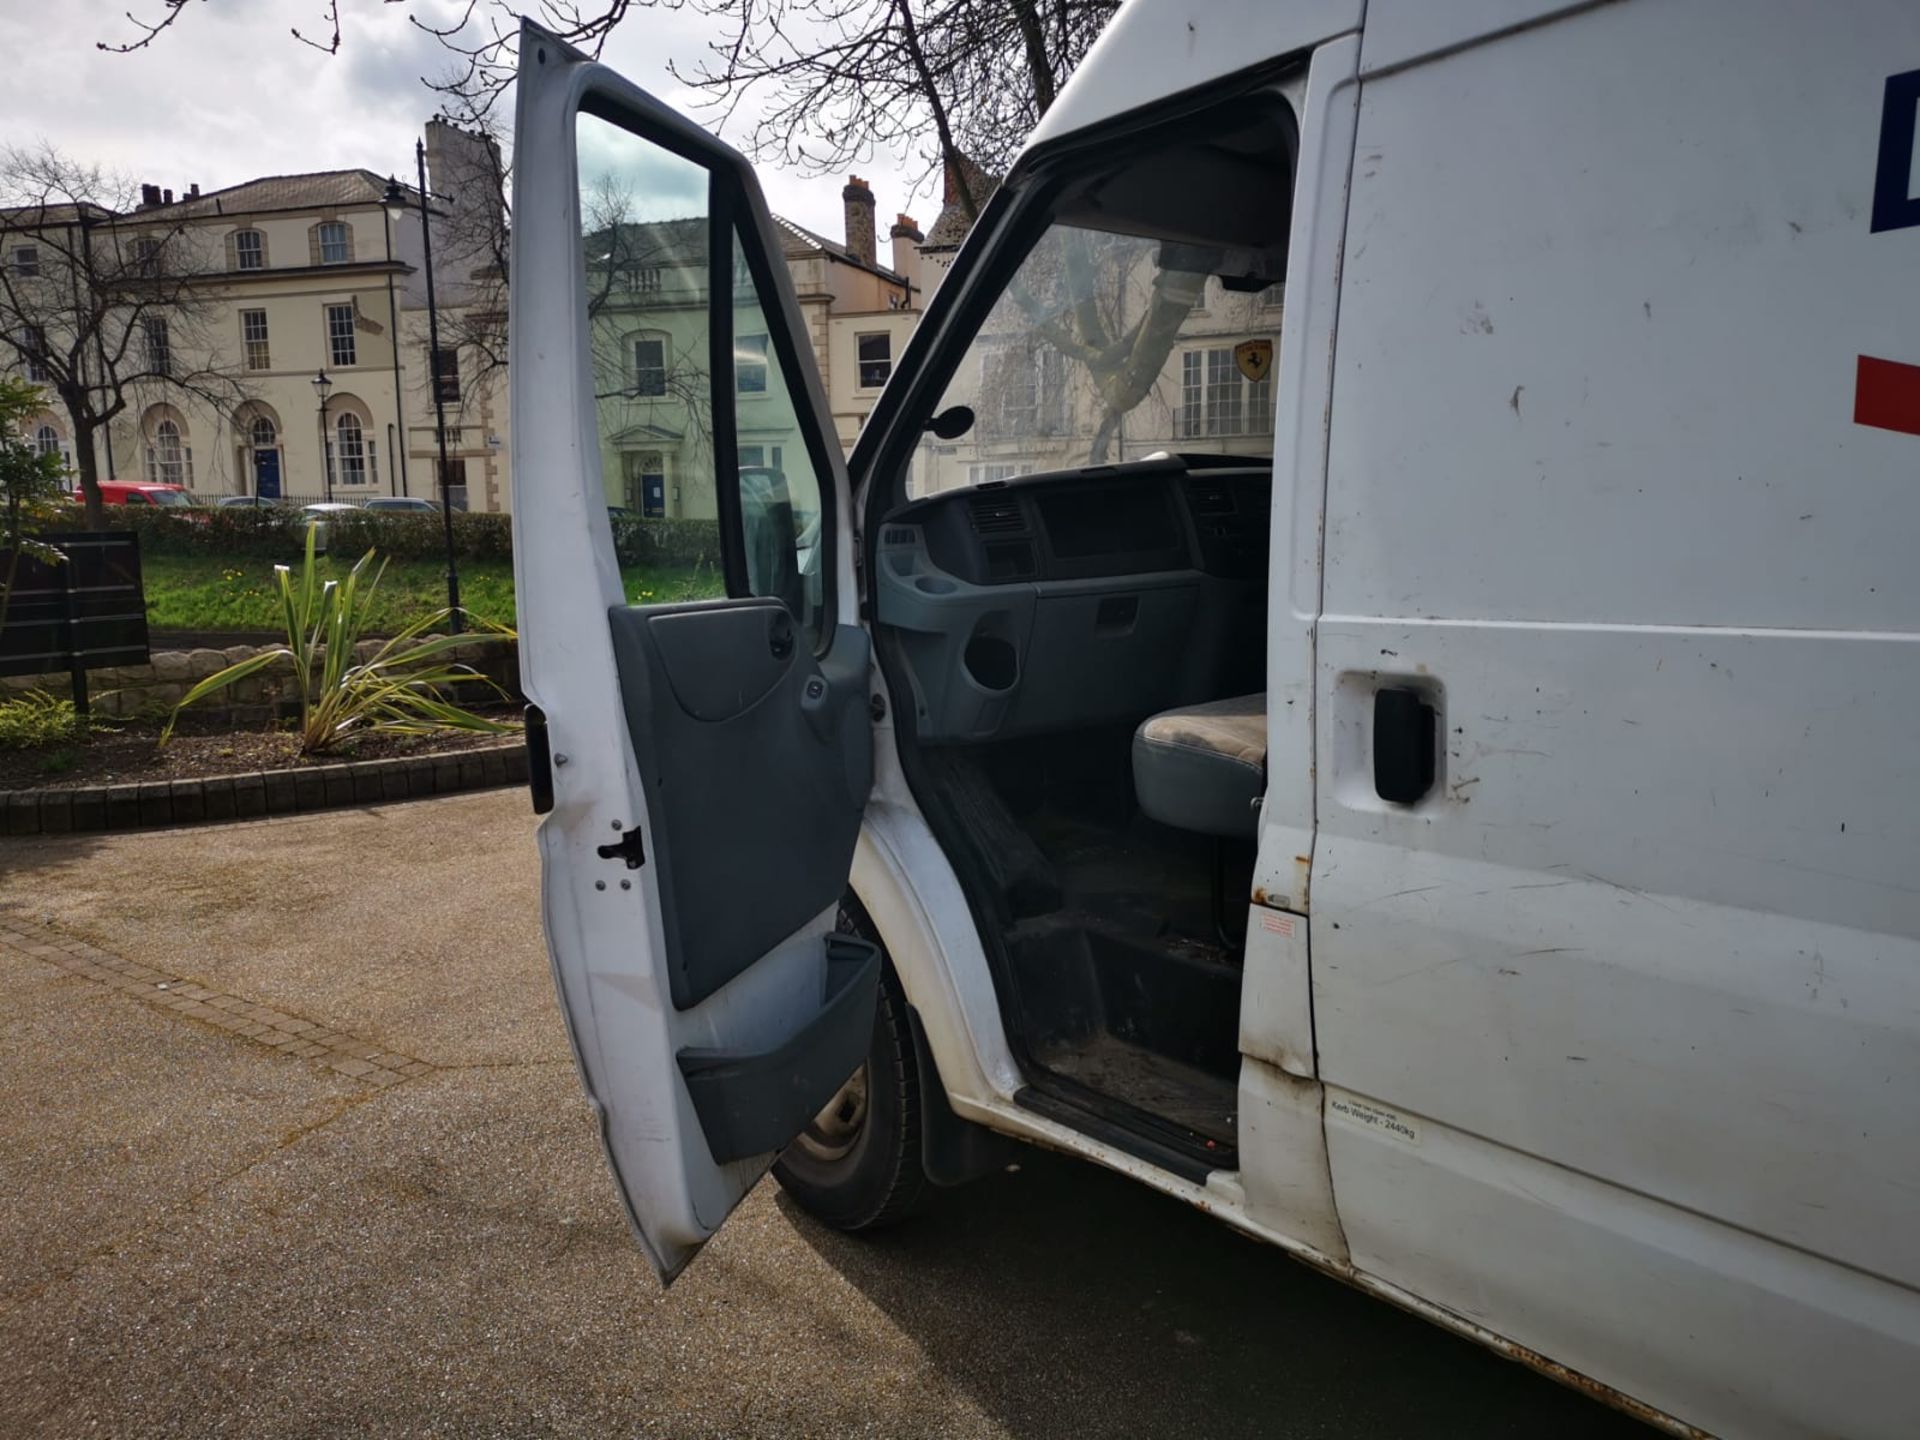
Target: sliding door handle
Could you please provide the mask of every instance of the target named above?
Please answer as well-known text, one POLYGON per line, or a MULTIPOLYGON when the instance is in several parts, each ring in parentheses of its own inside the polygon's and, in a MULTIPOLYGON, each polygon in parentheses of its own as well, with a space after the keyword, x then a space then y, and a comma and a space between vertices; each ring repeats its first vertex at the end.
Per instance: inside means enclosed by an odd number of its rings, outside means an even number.
POLYGON ((1436 777, 1437 710, 1419 690, 1394 686, 1375 691, 1373 733, 1375 791, 1382 800, 1401 805, 1413 805, 1433 789, 1436 777))

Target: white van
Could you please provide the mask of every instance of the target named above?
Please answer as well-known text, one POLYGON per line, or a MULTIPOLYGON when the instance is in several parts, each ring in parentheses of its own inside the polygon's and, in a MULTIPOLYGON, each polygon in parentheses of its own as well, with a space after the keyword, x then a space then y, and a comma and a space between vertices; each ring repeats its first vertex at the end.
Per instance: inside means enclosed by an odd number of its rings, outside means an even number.
POLYGON ((1090 1158, 1679 1433, 1871 1437, 1920 1435, 1920 455, 1920 5, 1779 0, 1134 0, 1085 60, 978 221, 844 464, 774 227, 749 167, 700 128, 533 27, 521 37, 511 282, 516 579, 551 957, 581 1071, 639 1244, 670 1279, 770 1166, 815 1215, 853 1230, 899 1218, 925 1190, 1002 1163, 1006 1135, 1090 1158), (676 515, 716 518, 731 599, 628 607, 606 517, 629 456, 644 450, 676 515))

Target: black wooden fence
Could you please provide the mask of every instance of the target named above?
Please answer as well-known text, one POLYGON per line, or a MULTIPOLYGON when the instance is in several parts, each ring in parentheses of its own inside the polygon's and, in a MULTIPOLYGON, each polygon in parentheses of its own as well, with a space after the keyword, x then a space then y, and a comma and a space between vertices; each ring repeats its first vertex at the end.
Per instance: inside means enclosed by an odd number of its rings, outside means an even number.
MULTIPOLYGON (((69 672, 75 709, 84 715, 88 711, 87 670, 145 664, 149 659, 149 640, 137 534, 130 531, 90 531, 37 536, 66 555, 65 563, 48 563, 25 553, 20 557, 0 637, 0 676, 69 672)), ((0 548, 0 583, 4 583, 11 552, 0 548)))

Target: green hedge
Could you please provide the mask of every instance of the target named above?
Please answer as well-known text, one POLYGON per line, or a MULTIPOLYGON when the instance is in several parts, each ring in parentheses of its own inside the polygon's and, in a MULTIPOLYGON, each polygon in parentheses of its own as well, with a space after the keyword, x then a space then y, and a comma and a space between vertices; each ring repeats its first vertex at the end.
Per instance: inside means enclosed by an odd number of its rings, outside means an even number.
MULTIPOLYGON (((327 546, 331 553, 357 555, 371 549, 383 556, 399 559, 431 559, 445 554, 444 522, 439 514, 360 511, 335 513, 327 517, 327 546)), ((512 553, 510 516, 496 513, 455 512, 453 518, 455 556, 476 559, 509 559, 512 553)))
POLYGON ((718 521, 709 519, 659 519, 615 518, 612 523, 616 555, 622 566, 649 564, 687 568, 702 564, 718 570, 720 566, 720 543, 718 521))
MULTIPOLYGON (((133 530, 139 535, 142 553, 176 555, 221 555, 287 558, 297 553, 297 542, 283 512, 237 507, 189 511, 127 505, 109 507, 106 518, 109 529, 133 530)), ((77 511, 67 529, 85 529, 84 517, 77 511)))
MULTIPOLYGON (((144 553, 160 555, 218 555, 296 559, 304 545, 304 529, 289 511, 241 507, 182 510, 116 505, 108 513, 109 528, 136 530, 144 553)), ((369 548, 394 559, 432 559, 444 554, 443 523, 439 515, 361 511, 328 516, 328 550, 356 556, 369 548)), ((649 564, 686 569, 702 564, 718 569, 720 561, 718 521, 616 518, 613 527, 616 555, 623 566, 649 564)), ((455 555, 473 559, 510 559, 512 551, 511 517, 502 514, 455 512, 453 519, 455 555)), ((68 528, 83 528, 84 522, 76 513, 68 528)))

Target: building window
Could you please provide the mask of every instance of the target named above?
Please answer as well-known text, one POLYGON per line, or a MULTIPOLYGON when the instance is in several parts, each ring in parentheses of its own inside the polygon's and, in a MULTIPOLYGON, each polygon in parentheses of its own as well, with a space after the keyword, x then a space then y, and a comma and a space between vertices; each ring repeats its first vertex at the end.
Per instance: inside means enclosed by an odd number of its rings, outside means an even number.
POLYGON ((47 342, 44 328, 36 325, 26 327, 23 340, 25 377, 32 383, 46 383, 49 378, 46 362, 47 352, 47 342))
POLYGON ((316 226, 314 233, 318 264, 328 265, 349 263, 353 260, 351 230, 345 222, 327 222, 316 226))
POLYGON ((996 463, 971 464, 968 468, 968 483, 975 486, 996 481, 1002 481, 1018 476, 1032 473, 1032 465, 1025 463, 996 463))
POLYGON ((150 237, 135 237, 131 243, 131 253, 135 270, 142 274, 150 274, 157 270, 160 246, 158 241, 150 237))
POLYGON ((436 400, 445 403, 458 403, 461 397, 458 349, 444 347, 434 351, 432 357, 432 373, 436 400))
POLYGON ((659 397, 667 394, 666 343, 662 336, 643 336, 633 340, 634 392, 635 397, 659 397))
POLYGON ((1017 346, 986 351, 981 356, 981 412, 983 435, 1021 441, 1060 433, 1063 425, 1065 386, 1062 354, 1049 346, 1017 346))
POLYGON ((256 230, 240 230, 233 235, 234 268, 243 271, 259 270, 265 268, 265 248, 263 234, 256 230))
POLYGON ((37 246, 17 246, 10 252, 9 261, 13 274, 17 277, 30 277, 39 275, 37 246))
POLYGON ((325 311, 331 364, 338 367, 349 367, 356 364, 355 310, 353 304, 326 306, 325 311))
POLYGON ((250 427, 250 442, 255 449, 271 449, 277 442, 277 433, 273 420, 261 414, 253 420, 250 427))
POLYGON ((41 455, 58 455, 62 454, 58 432, 50 424, 42 424, 35 432, 35 448, 41 455))
POLYGON ((877 389, 885 384, 891 372, 891 335, 887 333, 857 335, 858 385, 864 389, 877 389))
POLYGON ((1244 427, 1242 380, 1230 351, 1215 349, 1207 352, 1206 391, 1206 411, 1207 433, 1214 435, 1228 435, 1241 433, 1244 427))
POLYGON ((247 309, 240 312, 242 324, 245 367, 250 370, 264 370, 270 368, 270 351, 267 312, 263 309, 247 309))
POLYGON ((1263 435, 1270 433, 1272 416, 1271 376, 1256 382, 1248 381, 1239 371, 1230 348, 1186 351, 1182 357, 1182 400, 1180 434, 1185 438, 1208 436, 1263 435))
POLYGON ((190 487, 192 482, 191 450, 184 444, 179 426, 171 418, 163 418, 154 426, 153 439, 147 450, 147 473, 149 482, 190 487))
POLYGON ((737 464, 743 468, 770 468, 783 473, 783 447, 778 444, 770 447, 759 445, 744 445, 737 447, 737 464))
POLYGON ((378 483, 377 465, 374 441, 366 436, 360 419, 349 413, 340 415, 336 423, 337 442, 335 448, 338 464, 338 483, 349 486, 364 486, 378 483))
POLYGON ((464 512, 469 509, 466 462, 463 458, 448 461, 441 473, 443 495, 449 511, 464 512))
POLYGON ((170 339, 167 321, 163 317, 147 316, 142 321, 147 368, 150 373, 162 377, 170 376, 172 372, 170 339))
POLYGON ((763 333, 736 336, 734 348, 737 393, 746 394, 766 393, 768 382, 768 336, 763 333))

